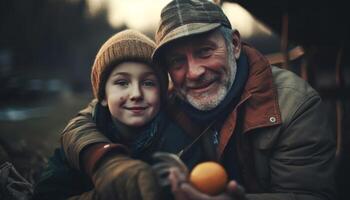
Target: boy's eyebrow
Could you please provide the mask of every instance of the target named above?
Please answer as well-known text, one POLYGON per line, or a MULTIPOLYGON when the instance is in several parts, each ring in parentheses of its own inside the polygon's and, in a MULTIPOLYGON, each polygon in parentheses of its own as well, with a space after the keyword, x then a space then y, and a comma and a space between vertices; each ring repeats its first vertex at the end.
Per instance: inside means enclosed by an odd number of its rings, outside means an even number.
MULTIPOLYGON (((110 75, 112 76, 122 75, 125 76, 129 76, 133 75, 128 72, 115 72, 110 75)), ((150 71, 143 73, 142 76, 147 76, 152 75, 156 76, 156 73, 153 71, 150 71)))
POLYGON ((111 74, 111 76, 122 75, 126 76, 130 76, 130 74, 126 72, 115 72, 111 74))
POLYGON ((157 76, 155 72, 151 71, 147 72, 146 72, 141 75, 141 78, 146 78, 151 76, 155 76, 153 77, 157 78, 157 76))
POLYGON ((153 71, 148 71, 150 72, 145 72, 144 75, 155 75, 157 74, 153 71))

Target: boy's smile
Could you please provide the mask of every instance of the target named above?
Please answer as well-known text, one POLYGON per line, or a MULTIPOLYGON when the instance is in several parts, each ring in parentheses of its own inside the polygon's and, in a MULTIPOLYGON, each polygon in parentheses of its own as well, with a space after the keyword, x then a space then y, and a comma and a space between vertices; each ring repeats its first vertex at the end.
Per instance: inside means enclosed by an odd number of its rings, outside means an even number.
POLYGON ((124 107, 125 109, 130 111, 131 112, 136 115, 140 115, 143 114, 146 109, 148 109, 148 106, 133 106, 131 107, 124 107))

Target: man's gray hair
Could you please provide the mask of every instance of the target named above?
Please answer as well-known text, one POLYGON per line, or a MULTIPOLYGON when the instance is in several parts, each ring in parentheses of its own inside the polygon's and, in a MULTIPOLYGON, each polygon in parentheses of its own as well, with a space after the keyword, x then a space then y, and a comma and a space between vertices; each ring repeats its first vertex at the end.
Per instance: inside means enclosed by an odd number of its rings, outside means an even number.
POLYGON ((231 29, 223 26, 220 26, 218 29, 218 30, 223 36, 224 37, 227 50, 227 52, 230 58, 231 56, 232 54, 233 56, 233 48, 234 46, 232 42, 233 40, 233 36, 232 34, 234 30, 231 29))
POLYGON ((236 63, 233 48, 234 50, 233 38, 233 34, 231 34, 235 31, 233 29, 222 26, 221 25, 218 29, 218 30, 222 35, 224 38, 226 46, 227 54, 227 59, 228 67, 229 65, 232 69, 230 76, 230 79, 228 84, 229 86, 229 90, 232 86, 236 75, 237 66, 236 63))

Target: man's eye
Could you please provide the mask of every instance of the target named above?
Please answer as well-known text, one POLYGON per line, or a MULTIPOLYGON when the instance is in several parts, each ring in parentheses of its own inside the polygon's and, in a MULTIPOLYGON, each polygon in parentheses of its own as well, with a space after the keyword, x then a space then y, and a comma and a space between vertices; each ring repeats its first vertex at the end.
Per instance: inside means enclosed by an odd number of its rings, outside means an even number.
POLYGON ((113 83, 116 85, 123 86, 128 86, 129 82, 126 80, 117 80, 113 83))
POLYGON ((200 48, 197 53, 198 56, 202 58, 205 58, 211 56, 213 52, 213 49, 209 47, 202 47, 204 48, 200 48))
POLYGON ((178 57, 180 58, 174 58, 169 60, 168 64, 171 70, 172 69, 176 69, 174 70, 181 69, 181 67, 185 64, 186 60, 184 58, 178 57))
POLYGON ((142 85, 149 87, 153 87, 156 86, 156 82, 152 80, 147 80, 143 81, 142 85))

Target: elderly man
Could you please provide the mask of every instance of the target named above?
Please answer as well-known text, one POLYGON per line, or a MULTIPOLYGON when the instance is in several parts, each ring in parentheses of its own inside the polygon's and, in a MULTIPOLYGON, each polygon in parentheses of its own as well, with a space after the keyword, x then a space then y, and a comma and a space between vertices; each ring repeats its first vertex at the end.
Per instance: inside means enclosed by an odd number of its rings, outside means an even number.
MULTIPOLYGON (((153 59, 166 66, 174 85, 177 96, 180 100, 179 107, 194 124, 204 127, 212 121, 216 121, 212 127, 218 134, 213 136, 218 137, 217 152, 217 158, 223 163, 231 178, 238 180, 246 189, 248 199, 334 199, 334 183, 333 177, 335 148, 334 135, 327 122, 326 116, 322 113, 320 96, 304 81, 292 73, 272 66, 268 62, 258 51, 248 45, 241 43, 238 31, 233 28, 220 8, 206 1, 194 1, 179 0, 170 2, 162 11, 160 25, 156 35, 157 48, 154 53, 153 59)), ((186 192, 195 192, 187 187, 186 192)))
MULTIPOLYGON (((335 137, 327 121, 327 115, 322 111, 320 95, 304 81, 291 72, 271 66, 264 56, 252 47, 241 42, 238 30, 234 29, 220 7, 208 1, 192 0, 174 0, 164 7, 161 14, 161 21, 155 37, 157 47, 153 55, 153 60, 168 70, 174 87, 173 95, 168 103, 169 111, 173 118, 194 140, 193 146, 201 146, 202 152, 201 157, 194 160, 216 160, 224 166, 231 180, 237 180, 228 184, 228 190, 223 194, 213 197, 202 194, 186 182, 186 178, 181 178, 181 172, 175 171, 170 174, 173 192, 177 199, 295 199, 335 199, 333 174, 334 169, 335 137), (237 183, 245 188, 244 194, 237 183)), ((83 113, 71 122, 62 135, 63 146, 68 160, 75 168, 87 169, 104 159, 107 160, 119 154, 118 148, 104 147, 109 141, 98 133, 91 118, 91 111, 83 113)), ((185 151, 191 149, 191 145, 184 147, 185 151)))

